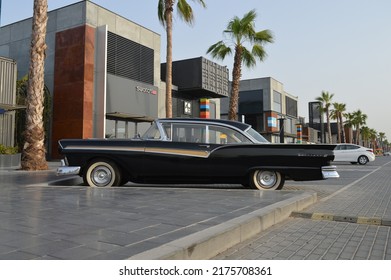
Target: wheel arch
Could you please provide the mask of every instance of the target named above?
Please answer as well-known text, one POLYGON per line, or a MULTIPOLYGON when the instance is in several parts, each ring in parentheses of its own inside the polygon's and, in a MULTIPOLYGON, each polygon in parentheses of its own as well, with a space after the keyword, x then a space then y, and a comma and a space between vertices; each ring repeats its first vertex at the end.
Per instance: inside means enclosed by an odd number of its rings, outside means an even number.
POLYGON ((113 157, 105 155, 94 155, 85 160, 85 162, 81 168, 81 173, 83 174, 91 163, 97 161, 110 161, 114 163, 118 168, 122 175, 126 175, 125 169, 123 164, 117 159, 113 157))

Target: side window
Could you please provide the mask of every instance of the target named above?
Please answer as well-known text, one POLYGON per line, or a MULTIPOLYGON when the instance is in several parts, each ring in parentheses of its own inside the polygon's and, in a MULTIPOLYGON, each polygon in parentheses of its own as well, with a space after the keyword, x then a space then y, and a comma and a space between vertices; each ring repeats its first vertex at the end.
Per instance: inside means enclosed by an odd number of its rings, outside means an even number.
POLYGON ((360 148, 358 146, 354 145, 347 145, 347 150, 354 150, 360 148))
POLYGON ((177 123, 172 125, 172 141, 177 142, 198 143, 205 143, 206 135, 206 127, 205 125, 189 124, 185 124, 177 123))
POLYGON ((168 141, 171 141, 172 137, 172 128, 171 123, 163 123, 162 126, 163 129, 165 134, 168 141))
POLYGON ((161 135, 159 130, 155 122, 151 126, 141 138, 144 140, 157 140, 161 139, 161 135))
POLYGON ((209 142, 207 143, 216 144, 231 144, 236 143, 234 144, 247 143, 251 143, 251 141, 246 137, 242 134, 232 129, 223 127, 215 126, 211 125, 213 126, 209 126, 209 142))

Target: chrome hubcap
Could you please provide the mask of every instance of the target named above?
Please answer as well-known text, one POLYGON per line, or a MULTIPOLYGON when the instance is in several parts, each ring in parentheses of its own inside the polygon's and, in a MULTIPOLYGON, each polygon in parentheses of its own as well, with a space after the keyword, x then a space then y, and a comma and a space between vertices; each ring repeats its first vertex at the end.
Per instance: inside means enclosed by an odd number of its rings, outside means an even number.
POLYGON ((102 166, 95 168, 92 173, 92 179, 97 186, 105 186, 110 182, 112 178, 112 174, 109 168, 102 166))
POLYGON ((275 174, 274 172, 266 171, 262 171, 258 173, 257 177, 258 182, 266 188, 270 188, 274 186, 276 182, 277 179, 275 174))

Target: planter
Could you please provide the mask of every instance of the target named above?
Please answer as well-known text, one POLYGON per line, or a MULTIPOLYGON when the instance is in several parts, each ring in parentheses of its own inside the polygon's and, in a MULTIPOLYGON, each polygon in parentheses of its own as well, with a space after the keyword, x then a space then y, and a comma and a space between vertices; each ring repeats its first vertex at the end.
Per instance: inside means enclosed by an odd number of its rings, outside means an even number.
POLYGON ((21 160, 21 153, 16 153, 18 154, 0 154, 0 169, 15 169, 20 168, 21 160))

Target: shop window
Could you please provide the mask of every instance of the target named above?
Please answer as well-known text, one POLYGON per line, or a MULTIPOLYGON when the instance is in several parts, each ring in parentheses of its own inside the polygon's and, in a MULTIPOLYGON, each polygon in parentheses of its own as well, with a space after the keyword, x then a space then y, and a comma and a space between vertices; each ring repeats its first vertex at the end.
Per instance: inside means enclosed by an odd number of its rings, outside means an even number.
POLYGON ((285 101, 286 99, 286 114, 295 117, 297 117, 298 112, 297 107, 297 101, 293 99, 286 96, 285 101))
POLYGON ((275 112, 282 113, 282 100, 281 93, 277 92, 278 91, 273 91, 273 109, 275 112))

